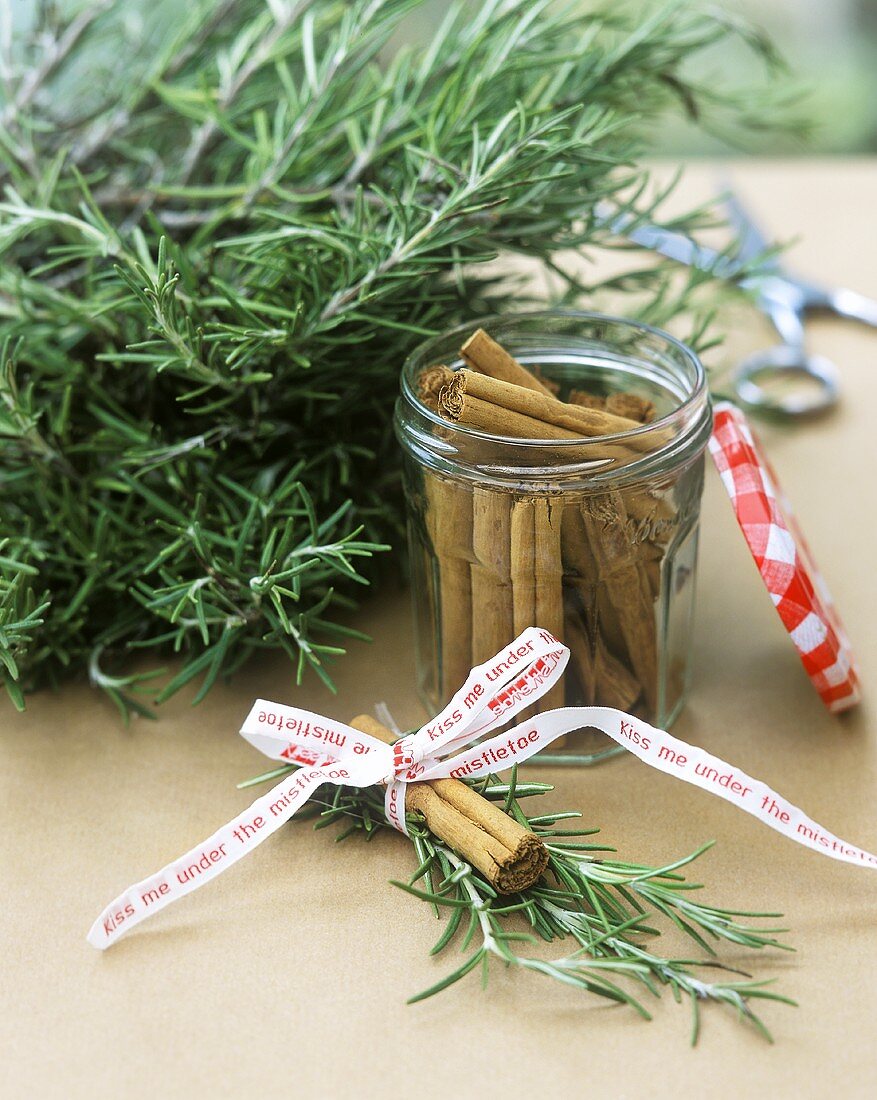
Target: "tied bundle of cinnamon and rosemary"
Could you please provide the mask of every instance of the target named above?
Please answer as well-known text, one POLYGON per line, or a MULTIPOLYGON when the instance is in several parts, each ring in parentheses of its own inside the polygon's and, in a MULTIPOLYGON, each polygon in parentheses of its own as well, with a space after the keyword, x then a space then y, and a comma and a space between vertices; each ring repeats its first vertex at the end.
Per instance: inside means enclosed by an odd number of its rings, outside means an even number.
MULTIPOLYGON (((423 517, 433 564, 430 619, 435 638, 435 695, 443 702, 456 690, 471 665, 479 663, 527 626, 538 625, 552 632, 571 648, 574 675, 539 700, 542 711, 564 705, 606 705, 633 712, 653 721, 664 716, 681 687, 672 683, 673 668, 662 686, 658 645, 662 568, 677 521, 672 482, 625 483, 622 488, 553 485, 542 476, 530 486, 493 480, 476 483, 428 469, 423 472, 423 517)), ((561 400, 558 384, 525 366, 480 328, 462 345, 457 370, 439 363, 421 372, 419 398, 451 424, 499 438, 528 441, 550 468, 552 444, 563 441, 562 460, 604 469, 634 462, 672 441, 671 429, 652 424, 656 410, 650 399, 628 392, 604 394, 574 388, 561 400)))
MULTIPOLYGON (((514 768, 508 781, 491 776, 476 780, 408 784, 406 796, 407 825, 416 865, 410 879, 393 883, 446 918, 431 955, 462 949, 461 961, 408 1002, 420 1001, 445 989, 477 968, 486 984, 492 962, 530 972, 632 1009, 644 1019, 652 1017, 646 1002, 669 987, 676 1001, 687 1000, 692 1014, 692 1042, 697 1040, 704 1005, 723 1005, 770 1040, 770 1034, 758 1011, 759 1004, 795 1002, 715 957, 722 942, 733 945, 738 966, 742 950, 788 949, 770 920, 779 914, 749 912, 698 902, 697 887, 680 872, 710 846, 656 868, 639 860, 623 861, 580 822, 581 813, 569 809, 526 812, 522 803, 554 790, 550 784, 520 779, 514 768), (508 868, 515 864, 509 845, 519 845, 525 838, 527 876, 518 876, 510 897, 499 880, 496 856, 508 868), (666 921, 692 940, 684 959, 661 951, 659 930, 666 921), (502 853, 485 837, 501 829, 502 853), (560 947, 559 956, 546 949, 560 947)), ((337 840, 356 834, 370 839, 386 828, 382 788, 323 787, 313 800, 318 829, 338 822, 345 826, 337 840)), ((352 725, 387 741, 393 740, 389 731, 370 718, 355 718, 352 725)), ((293 770, 295 765, 285 765, 241 784, 248 787, 293 770)))

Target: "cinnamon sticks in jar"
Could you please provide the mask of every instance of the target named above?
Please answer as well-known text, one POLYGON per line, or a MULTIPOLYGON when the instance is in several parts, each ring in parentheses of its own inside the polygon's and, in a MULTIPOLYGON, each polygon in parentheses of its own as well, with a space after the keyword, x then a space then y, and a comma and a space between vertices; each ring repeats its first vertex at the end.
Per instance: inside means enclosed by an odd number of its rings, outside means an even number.
MULTIPOLYGON (((605 488, 599 478, 567 488, 562 478, 554 480, 548 459, 529 485, 522 477, 454 479, 436 471, 424 470, 426 524, 435 557, 434 598, 440 623, 437 647, 443 703, 460 686, 469 667, 488 658, 529 624, 550 630, 572 650, 571 672, 537 705, 541 709, 580 704, 609 705, 657 720, 662 703, 658 626, 661 615, 662 564, 674 532, 675 508, 671 491, 629 478, 625 486, 605 488)), ((671 428, 651 425, 656 411, 650 398, 628 392, 593 396, 575 388, 562 401, 556 380, 538 376, 480 328, 460 347, 461 367, 433 366, 421 372, 421 398, 448 423, 490 438, 531 442, 534 456, 547 455, 556 441, 562 441, 561 459, 599 470, 636 462, 672 439, 671 428)))

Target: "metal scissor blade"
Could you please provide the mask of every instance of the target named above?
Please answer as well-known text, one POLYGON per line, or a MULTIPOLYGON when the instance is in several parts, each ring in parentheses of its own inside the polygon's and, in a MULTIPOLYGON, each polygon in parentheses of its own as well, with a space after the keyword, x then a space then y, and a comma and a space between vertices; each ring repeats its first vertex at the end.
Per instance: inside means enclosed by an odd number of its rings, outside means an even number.
POLYGON ((625 238, 645 248, 658 253, 683 264, 700 270, 707 271, 721 278, 734 279, 741 271, 744 265, 738 257, 731 257, 713 248, 698 243, 683 234, 648 225, 642 225, 618 231, 625 238))
POLYGON ((775 247, 775 242, 771 242, 761 230, 732 189, 727 186, 724 198, 724 204, 729 216, 729 222, 734 229, 739 243, 739 248, 737 254, 742 262, 748 262, 775 247))
POLYGON ((637 224, 636 219, 631 213, 613 211, 607 204, 601 203, 597 211, 599 219, 617 235, 643 247, 687 266, 712 273, 718 277, 732 280, 743 270, 744 264, 738 257, 731 257, 711 247, 699 244, 684 234, 648 224, 637 224))
POLYGON ((877 302, 855 291, 845 288, 834 288, 827 292, 828 308, 833 312, 843 317, 877 328, 877 302))

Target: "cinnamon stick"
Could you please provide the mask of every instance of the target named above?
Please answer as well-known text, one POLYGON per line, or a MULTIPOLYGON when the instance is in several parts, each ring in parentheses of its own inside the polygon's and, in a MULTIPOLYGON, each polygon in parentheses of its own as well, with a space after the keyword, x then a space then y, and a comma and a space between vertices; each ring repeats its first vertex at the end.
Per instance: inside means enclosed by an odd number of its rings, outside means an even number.
POLYGON ((423 404, 434 411, 438 410, 438 400, 440 392, 452 380, 454 372, 444 364, 436 364, 424 369, 420 374, 417 381, 418 396, 423 404))
POLYGON ((630 666, 630 660, 624 636, 620 628, 617 614, 604 585, 601 584, 596 590, 595 599, 594 621, 599 634, 603 637, 608 648, 630 666))
MULTIPOLYGON (((562 639, 564 618, 563 601, 563 570, 560 551, 560 524, 563 507, 563 498, 551 501, 543 497, 530 496, 517 501, 512 505, 510 549, 514 635, 529 626, 539 625, 562 639)), ((521 714, 520 721, 533 713, 564 705, 564 686, 557 684, 531 708, 521 714)))
POLYGON ((641 574, 635 550, 625 525, 626 511, 620 493, 614 492, 584 500, 581 507, 583 520, 591 551, 608 598, 615 610, 633 670, 641 684, 646 702, 653 712, 657 703, 657 643, 654 607, 648 582, 641 574))
POLYGON ((511 568, 511 511, 512 499, 510 494, 492 489, 475 488, 473 494, 472 548, 474 560, 471 566, 471 599, 472 603, 471 664, 478 664, 486 660, 504 646, 515 636, 513 632, 514 613, 511 568))
POLYGON ((571 405, 606 411, 617 416, 627 418, 642 424, 651 422, 654 418, 656 411, 654 404, 649 400, 628 392, 613 393, 607 396, 598 396, 581 389, 574 389, 570 391, 567 401, 571 405))
MULTIPOLYGON (((533 623, 547 630, 562 641, 564 636, 563 571, 561 552, 561 521, 563 510, 563 498, 551 498, 542 496, 535 499, 534 530, 535 618, 533 623)), ((564 705, 563 683, 556 683, 539 701, 539 711, 545 711, 564 705)))
POLYGON ((610 652, 601 634, 597 632, 592 645, 581 622, 571 616, 567 621, 567 643, 570 648, 573 663, 578 672, 586 697, 586 702, 628 711, 639 699, 641 692, 640 685, 629 669, 610 652))
POLYGON ((438 639, 436 643, 439 665, 437 680, 442 701, 446 701, 464 683, 469 671, 472 645, 472 596, 470 578, 470 558, 473 536, 473 512, 471 494, 467 488, 452 480, 443 478, 427 470, 424 474, 425 506, 425 522, 435 557, 437 576, 436 594, 438 639))
POLYGON ((660 593, 661 581, 661 570, 665 552, 664 547, 653 541, 648 541, 640 545, 639 551, 640 561, 640 569, 645 576, 653 599, 657 599, 660 593))
MULTIPOLYGON (((638 522, 647 533, 646 537, 651 540, 666 543, 675 526, 676 510, 671 501, 665 496, 660 496, 649 490, 640 490, 635 493, 627 493, 626 504, 629 516, 638 522)), ((642 536, 639 541, 645 541, 642 536)))
POLYGON ((627 417, 640 423, 650 423, 654 418, 656 410, 654 404, 650 401, 637 395, 626 392, 612 393, 606 398, 605 407, 607 412, 623 417, 627 417))
MULTIPOLYGON (((528 438, 580 438, 626 433, 640 426, 637 421, 615 415, 603 410, 565 404, 549 394, 541 394, 514 384, 469 370, 461 369, 453 373, 440 402, 441 409, 451 420, 467 422, 465 408, 472 403, 478 409, 485 401, 513 415, 511 422, 515 423, 519 415, 541 423, 544 428, 527 424, 528 438), (559 436, 539 435, 545 428, 564 429, 566 434, 559 436)), ((654 442, 634 438, 625 444, 633 450, 653 446, 654 442)))
POLYGON ((472 368, 496 379, 500 379, 532 391, 552 397, 551 389, 531 372, 524 367, 499 344, 490 337, 484 330, 479 328, 464 344, 461 349, 461 357, 472 368))
POLYGON ((540 440, 567 439, 579 440, 583 438, 581 431, 567 429, 503 407, 446 386, 439 397, 439 411, 449 420, 477 430, 521 439, 540 440))
POLYGON ((561 384, 554 380, 545 376, 539 367, 534 367, 530 373, 557 399, 561 389, 561 384))
POLYGON ((567 640, 587 702, 628 710, 642 693, 637 679, 612 651, 607 632, 620 648, 624 646, 612 605, 600 599, 603 588, 590 548, 580 508, 574 504, 565 509, 562 528, 562 545, 565 576, 578 593, 578 608, 568 610, 566 620, 567 640), (585 628, 585 621, 591 624, 590 631, 585 628))
POLYGON ((592 409, 602 410, 606 410, 606 398, 601 396, 594 395, 586 391, 577 389, 572 389, 567 398, 569 404, 592 409))
MULTIPOLYGON (((526 627, 538 624, 536 606, 536 507, 533 495, 515 501, 512 507, 511 520, 511 542, 510 546, 514 635, 519 635, 526 627)), ((535 704, 521 711, 517 720, 525 721, 538 711, 535 704)))
POLYGON ((515 501, 512 507, 511 520, 511 547, 510 551, 513 612, 513 632, 516 637, 527 627, 537 624, 536 611, 535 547, 535 522, 536 508, 532 497, 515 501))
MULTIPOLYGON (((548 864, 548 852, 540 838, 522 826, 492 803, 458 780, 442 779, 410 784, 406 786, 405 812, 421 814, 431 832, 482 873, 495 889, 505 895, 529 888, 540 878, 548 864)), ((353 727, 391 745, 396 739, 391 731, 369 715, 359 715, 350 722, 353 727)))

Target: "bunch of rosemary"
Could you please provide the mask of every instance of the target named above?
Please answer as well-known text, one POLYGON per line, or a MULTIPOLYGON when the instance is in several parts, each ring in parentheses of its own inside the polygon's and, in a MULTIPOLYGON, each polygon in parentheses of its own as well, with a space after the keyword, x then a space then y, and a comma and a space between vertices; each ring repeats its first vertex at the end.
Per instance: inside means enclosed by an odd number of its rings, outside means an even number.
MULTIPOLYGON (((0 674, 17 706, 25 691, 83 670, 122 710, 144 712, 144 683, 123 662, 139 646, 178 651, 182 656, 160 699, 200 676, 199 697, 258 650, 278 647, 328 681, 325 664, 346 632, 336 613, 378 568, 372 556, 399 533, 397 463, 389 423, 400 362, 419 338, 471 316, 521 303, 521 289, 485 275, 482 265, 498 255, 532 257, 562 281, 570 300, 602 289, 566 273, 563 251, 614 247, 594 205, 607 199, 638 217, 661 218, 641 157, 661 115, 679 111, 727 133, 775 123, 780 102, 773 90, 691 84, 685 63, 728 39, 743 39, 773 72, 778 61, 766 40, 718 10, 679 0, 661 4, 511 0, 453 3, 426 45, 397 46, 421 0, 101 0, 75 4, 40 0, 28 25, 12 28, 7 4, 0 6, 0 538, 0 674)), ((661 324, 686 313, 694 342, 704 338, 696 275, 679 287, 657 260, 612 285, 629 293, 629 312, 661 324)), ((710 215, 696 210, 673 224, 693 230, 710 215)))
MULTIPOLYGON (((519 800, 553 791, 551 784, 518 780, 515 766, 506 784, 491 776, 466 783, 490 800, 501 801, 506 812, 543 839, 549 851, 548 871, 536 885, 515 895, 500 897, 484 877, 431 834, 417 815, 408 815, 407 822, 418 865, 409 880, 392 884, 430 904, 436 916, 449 915, 431 954, 438 954, 457 941, 466 959, 449 974, 408 1001, 413 1003, 438 993, 479 967, 486 987, 491 957, 632 1008, 647 1021, 651 1016, 636 991, 656 997, 668 986, 677 1002, 687 997, 692 1012, 691 1043, 698 1042, 702 1004, 713 1002, 729 1008, 772 1043, 771 1034, 752 1004, 760 1000, 796 1005, 793 1000, 769 988, 771 981, 753 981, 746 972, 718 961, 713 943, 723 941, 751 950, 767 947, 794 950, 776 938, 784 929, 750 923, 782 914, 748 912, 698 903, 691 893, 701 888, 678 873, 712 846, 708 843, 690 855, 658 868, 597 856, 615 849, 581 839, 598 833, 597 829, 556 827, 582 817, 575 810, 528 817, 519 800), (668 922, 692 941, 704 958, 667 957, 651 949, 649 941, 661 933, 654 921, 668 922), (568 940, 576 945, 567 953, 553 959, 518 952, 519 945, 568 940), (727 976, 710 982, 697 974, 714 969, 727 976)), ((346 824, 337 841, 358 833, 368 840, 386 825, 383 790, 323 787, 299 818, 317 815, 316 829, 341 821, 346 824)), ((285 765, 238 785, 242 788, 279 778, 296 768, 285 765)))

